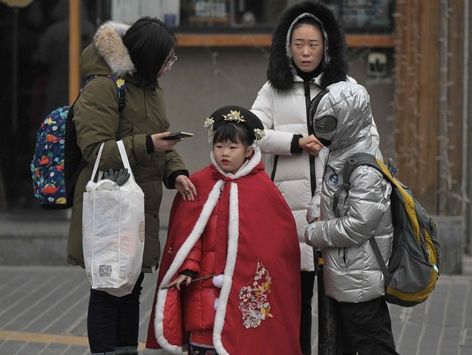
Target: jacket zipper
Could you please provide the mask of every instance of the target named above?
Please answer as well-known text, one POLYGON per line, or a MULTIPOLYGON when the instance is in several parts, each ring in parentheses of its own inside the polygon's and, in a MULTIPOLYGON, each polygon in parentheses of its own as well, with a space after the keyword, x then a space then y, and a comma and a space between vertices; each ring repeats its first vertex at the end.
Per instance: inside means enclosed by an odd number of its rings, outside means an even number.
POLYGON ((274 181, 275 181, 275 177, 277 166, 279 155, 275 155, 274 157, 273 166, 271 174, 271 180, 274 181))
POLYGON ((148 119, 149 118, 148 115, 147 101, 146 96, 146 91, 144 88, 143 93, 143 100, 145 112, 145 119, 148 119))
MULTIPOLYGON (((314 134, 312 127, 310 123, 309 110, 311 100, 310 93, 310 82, 308 81, 304 81, 304 88, 306 107, 306 111, 307 127, 309 135, 314 134)), ((313 155, 309 154, 310 172, 310 179, 311 193, 312 197, 315 193, 316 189, 316 186, 315 161, 314 163, 315 158, 313 155)))

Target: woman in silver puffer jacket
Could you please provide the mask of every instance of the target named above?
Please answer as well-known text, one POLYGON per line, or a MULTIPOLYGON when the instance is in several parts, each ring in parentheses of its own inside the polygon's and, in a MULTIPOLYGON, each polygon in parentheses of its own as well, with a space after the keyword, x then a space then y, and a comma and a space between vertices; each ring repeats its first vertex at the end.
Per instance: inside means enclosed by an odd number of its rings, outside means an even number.
POLYGON ((371 134, 372 117, 369 95, 363 86, 347 82, 340 82, 329 86, 313 103, 311 110, 315 135, 330 151, 326 164, 321 195, 321 218, 310 223, 306 230, 306 242, 322 251, 325 264, 324 269, 326 294, 335 300, 339 331, 342 339, 343 353, 396 354, 391 327, 390 317, 384 296, 384 279, 375 255, 368 241, 371 236, 375 238, 384 259, 388 260, 391 250, 393 235, 392 219, 390 201, 391 185, 375 168, 365 165, 358 166, 351 172, 349 193, 340 194, 336 210, 333 204, 335 192, 342 186, 342 170, 349 157, 358 152, 368 153, 383 159, 378 146, 371 134))

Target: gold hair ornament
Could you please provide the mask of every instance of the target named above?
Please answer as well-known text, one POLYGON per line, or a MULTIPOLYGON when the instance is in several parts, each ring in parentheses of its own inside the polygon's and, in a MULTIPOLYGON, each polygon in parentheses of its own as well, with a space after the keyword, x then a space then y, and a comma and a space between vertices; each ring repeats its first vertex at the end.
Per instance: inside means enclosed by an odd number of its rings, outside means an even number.
POLYGON ((241 116, 240 111, 236 111, 230 110, 230 113, 226 115, 223 115, 225 121, 233 121, 238 123, 242 123, 246 122, 246 121, 242 115, 241 116))

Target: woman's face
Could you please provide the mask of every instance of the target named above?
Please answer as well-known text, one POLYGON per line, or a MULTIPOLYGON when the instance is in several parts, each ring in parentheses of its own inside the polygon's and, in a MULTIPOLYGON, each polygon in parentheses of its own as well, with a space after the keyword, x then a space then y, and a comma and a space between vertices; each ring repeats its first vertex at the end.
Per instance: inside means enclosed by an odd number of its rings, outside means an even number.
POLYGON ((251 146, 246 146, 239 141, 235 143, 229 140, 222 142, 216 142, 213 146, 213 151, 216 162, 222 170, 228 173, 236 173, 248 158, 252 155, 253 151, 251 146))
POLYGON ((298 69, 304 72, 312 72, 320 65, 324 52, 324 41, 322 32, 315 26, 308 24, 303 24, 296 26, 292 33, 291 46, 292 56, 294 64, 298 67, 298 69))

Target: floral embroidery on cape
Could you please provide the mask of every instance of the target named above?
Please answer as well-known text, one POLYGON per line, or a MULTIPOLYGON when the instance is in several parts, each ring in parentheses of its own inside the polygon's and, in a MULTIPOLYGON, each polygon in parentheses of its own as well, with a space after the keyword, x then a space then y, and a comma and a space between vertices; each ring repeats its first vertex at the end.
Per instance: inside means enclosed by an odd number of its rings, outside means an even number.
POLYGON ((246 286, 242 287, 239 293, 240 304, 238 305, 242 315, 243 324, 245 328, 255 328, 261 325, 261 321, 274 317, 271 313, 271 308, 268 300, 268 296, 271 291, 271 278, 268 271, 262 263, 258 261, 256 271, 252 285, 253 286, 246 286))

